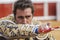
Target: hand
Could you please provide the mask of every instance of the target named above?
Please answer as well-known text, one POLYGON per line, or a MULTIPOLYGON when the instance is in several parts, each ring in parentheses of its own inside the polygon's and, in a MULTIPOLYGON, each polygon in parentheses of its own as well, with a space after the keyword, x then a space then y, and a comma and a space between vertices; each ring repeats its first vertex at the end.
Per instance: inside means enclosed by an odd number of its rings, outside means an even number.
POLYGON ((39 25, 41 26, 38 28, 38 32, 41 33, 47 33, 53 30, 54 29, 50 28, 50 23, 48 23, 46 24, 39 25))
POLYGON ((53 30, 51 28, 45 29, 43 29, 39 28, 38 31, 38 33, 47 33, 51 31, 53 30))

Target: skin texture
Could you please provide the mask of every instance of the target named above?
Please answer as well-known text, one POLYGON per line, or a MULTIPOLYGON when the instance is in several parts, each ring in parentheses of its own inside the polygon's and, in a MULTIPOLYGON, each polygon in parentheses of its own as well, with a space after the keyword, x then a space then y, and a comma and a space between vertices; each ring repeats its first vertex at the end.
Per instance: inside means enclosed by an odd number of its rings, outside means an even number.
POLYGON ((31 23, 33 16, 31 8, 25 8, 24 10, 18 9, 16 11, 16 23, 19 24, 31 24, 31 23))

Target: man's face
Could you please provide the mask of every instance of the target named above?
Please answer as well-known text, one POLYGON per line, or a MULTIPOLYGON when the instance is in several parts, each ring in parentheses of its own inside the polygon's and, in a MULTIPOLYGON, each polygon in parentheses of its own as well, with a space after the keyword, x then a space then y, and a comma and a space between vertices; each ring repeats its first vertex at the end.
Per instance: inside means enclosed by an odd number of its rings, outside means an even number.
POLYGON ((21 24, 30 24, 32 20, 32 16, 33 17, 31 8, 27 8, 23 10, 19 9, 16 10, 16 23, 21 24))

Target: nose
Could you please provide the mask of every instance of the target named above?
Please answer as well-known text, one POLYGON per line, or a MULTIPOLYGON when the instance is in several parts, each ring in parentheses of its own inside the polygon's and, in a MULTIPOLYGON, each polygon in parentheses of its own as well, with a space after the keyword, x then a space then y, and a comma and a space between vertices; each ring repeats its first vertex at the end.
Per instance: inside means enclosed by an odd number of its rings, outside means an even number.
POLYGON ((27 19, 25 17, 23 20, 23 24, 27 24, 27 19))

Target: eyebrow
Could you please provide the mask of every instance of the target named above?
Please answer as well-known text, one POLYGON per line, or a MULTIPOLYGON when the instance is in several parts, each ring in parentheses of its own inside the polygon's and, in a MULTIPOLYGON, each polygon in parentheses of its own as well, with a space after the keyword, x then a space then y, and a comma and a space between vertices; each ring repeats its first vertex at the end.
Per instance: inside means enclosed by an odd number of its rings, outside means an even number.
POLYGON ((23 20, 24 17, 27 18, 31 16, 32 15, 28 15, 26 16, 18 16, 18 18, 22 18, 23 20))
POLYGON ((17 17, 23 19, 25 17, 23 16, 19 16, 17 17))

